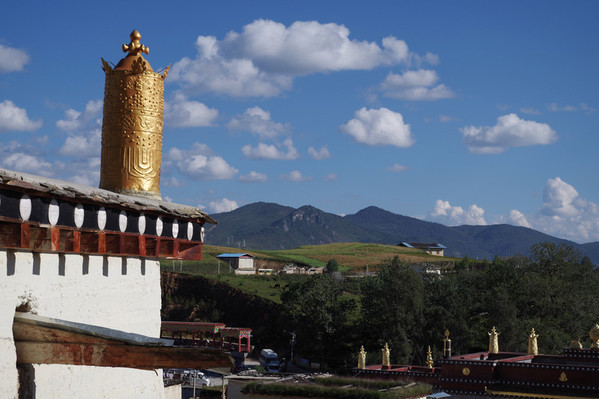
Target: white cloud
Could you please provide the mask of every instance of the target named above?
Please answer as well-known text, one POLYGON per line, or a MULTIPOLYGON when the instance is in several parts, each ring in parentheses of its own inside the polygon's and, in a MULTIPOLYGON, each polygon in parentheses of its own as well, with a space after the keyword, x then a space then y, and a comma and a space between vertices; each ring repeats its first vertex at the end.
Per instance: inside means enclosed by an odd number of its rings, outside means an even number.
POLYGON ((250 145, 246 145, 242 147, 242 152, 247 158, 254 159, 286 160, 293 160, 299 157, 298 151, 294 148, 292 140, 290 138, 281 143, 283 144, 278 143, 275 145, 270 145, 263 143, 259 143, 257 147, 253 147, 250 145))
POLYGON ((577 190, 572 186, 558 177, 552 179, 548 179, 544 191, 543 198, 544 204, 538 213, 534 216, 532 223, 536 229, 538 229, 549 234, 579 242, 599 241, 599 205, 581 198, 577 190))
POLYGON ((527 219, 524 214, 517 210, 511 210, 509 214, 509 220, 510 224, 517 226, 532 228, 532 226, 527 219))
POLYGON ((101 161, 99 157, 92 157, 88 158, 85 158, 73 160, 63 164, 60 169, 59 167, 61 176, 64 176, 65 180, 74 182, 79 184, 97 187, 100 179, 100 165, 101 161))
POLYGON ((33 121, 28 118, 26 110, 18 107, 10 100, 5 100, 0 103, 0 132, 7 131, 33 131, 39 129, 42 125, 42 120, 33 121))
POLYGON ((559 106, 556 102, 549 104, 547 107, 548 110, 552 112, 571 112, 576 111, 579 109, 575 106, 571 105, 559 106))
POLYGON ((86 104, 84 112, 80 112, 74 109, 68 109, 65 113, 66 119, 56 121, 56 126, 62 130, 72 132, 84 128, 101 126, 101 121, 100 114, 103 107, 103 103, 102 100, 91 100, 86 104))
POLYGON ((248 131, 257 135, 261 139, 272 139, 283 133, 287 133, 289 129, 288 125, 272 121, 271 118, 270 112, 264 110, 257 106, 255 107, 249 108, 241 115, 237 115, 229 122, 227 126, 229 129, 236 130, 248 131))
POLYGON ((453 117, 454 116, 444 115, 440 115, 439 120, 443 123, 447 123, 455 121, 459 121, 459 118, 453 117))
POLYGON ((197 155, 199 154, 209 156, 215 153, 205 144, 195 142, 189 150, 184 150, 174 147, 169 150, 164 157, 168 161, 181 161, 190 155, 197 155))
POLYGON ((407 71, 401 75, 397 74, 389 73, 385 80, 380 87, 383 92, 384 96, 404 100, 435 100, 454 97, 454 93, 447 87, 443 84, 436 85, 439 79, 437 73, 432 70, 427 70, 422 69, 413 71, 407 71))
POLYGON ((69 159, 64 159, 53 161, 47 159, 48 153, 54 149, 47 149, 48 139, 47 135, 34 139, 29 143, 21 143, 16 141, 12 141, 6 144, 0 143, 0 166, 18 171, 26 172, 42 176, 59 178, 64 180, 86 185, 97 186, 99 181, 100 163, 100 158, 90 155, 78 155, 69 159))
POLYGON ((289 181, 292 182, 301 182, 308 181, 312 180, 312 177, 307 176, 303 176, 301 172, 297 170, 293 170, 287 174, 283 174, 279 177, 283 180, 289 181))
POLYGON ((402 172, 408 170, 408 166, 407 168, 406 166, 399 164, 396 163, 386 169, 391 172, 402 172))
POLYGON ((561 106, 555 102, 548 105, 547 108, 550 112, 567 112, 584 111, 588 114, 594 113, 597 110, 585 103, 581 103, 578 105, 565 105, 561 106))
POLYGON ((21 152, 13 152, 15 153, 6 154, 0 161, 0 163, 3 167, 17 171, 27 172, 44 176, 49 177, 53 175, 54 168, 51 162, 46 161, 42 158, 21 152))
POLYGON ((452 226, 455 225, 486 225, 487 223, 484 217, 485 210, 474 204, 472 205, 466 210, 459 206, 452 206, 449 201, 437 200, 433 209, 428 213, 428 219, 437 222, 452 226))
POLYGON ((59 151, 59 155, 70 156, 75 158, 92 157, 99 157, 101 150, 101 113, 103 105, 102 100, 90 100, 86 105, 83 113, 74 109, 69 109, 65 111, 65 119, 56 121, 56 126, 60 129, 68 132, 68 136, 59 151))
POLYGON ((202 127, 211 126, 218 117, 218 110, 211 108, 200 102, 188 100, 185 96, 179 93, 174 98, 172 102, 167 102, 165 105, 165 110, 164 122, 169 126, 182 128, 193 127, 202 127))
POLYGON ((234 210, 240 207, 236 201, 227 199, 228 198, 224 198, 217 201, 210 201, 208 207, 209 211, 215 213, 229 212, 234 210))
POLYGON ((593 107, 591 107, 585 103, 580 103, 580 109, 588 114, 590 114, 596 112, 596 109, 593 107))
POLYGON ((169 76, 191 92, 212 92, 234 96, 275 96, 290 88, 294 77, 310 74, 346 70, 368 70, 383 65, 395 65, 401 63, 408 63, 412 59, 427 62, 438 62, 438 57, 429 53, 422 57, 410 53, 407 44, 403 41, 391 36, 383 38, 380 45, 374 42, 360 41, 349 37, 350 32, 345 26, 333 23, 322 24, 316 21, 296 21, 289 26, 270 20, 261 19, 244 26, 241 32, 229 32, 222 41, 213 36, 199 36, 196 41, 197 56, 193 59, 186 57, 175 63, 169 76))
POLYGON ((25 64, 29 63, 29 57, 27 53, 23 50, 18 49, 6 46, 0 44, 0 73, 4 73, 23 70, 25 64))
POLYGON ((541 113, 537 110, 533 108, 527 108, 523 107, 519 109, 521 110, 520 111, 525 114, 538 115, 541 113))
POLYGON ((269 181, 268 180, 267 175, 265 174, 254 171, 252 171, 247 174, 243 175, 240 176, 238 180, 241 182, 245 183, 260 182, 260 183, 269 181))
POLYGON ((170 149, 164 157, 165 165, 167 167, 174 164, 178 171, 182 174, 191 178, 204 181, 232 179, 239 171, 230 165, 221 157, 213 154, 210 148, 204 144, 196 143, 188 150, 183 150, 175 147, 170 149))
POLYGON ((186 186, 185 181, 182 180, 175 177, 171 177, 167 178, 161 178, 161 185, 167 187, 173 187, 180 188, 186 186))
POLYGON ((101 148, 101 133, 100 129, 95 129, 84 135, 72 135, 67 138, 59 150, 59 154, 67 156, 79 157, 96 156, 100 156, 101 148))
POLYGON ((552 143, 557 140, 557 133, 547 124, 524 120, 519 118, 516 114, 511 113, 498 118, 496 125, 491 127, 487 126, 478 127, 472 126, 461 128, 462 137, 470 152, 487 154, 500 153, 505 151, 511 147, 538 145, 544 145, 552 143))
POLYGON ((558 177, 547 181, 543 196, 544 204, 541 212, 547 216, 556 217, 575 217, 579 215, 580 209, 585 206, 585 201, 580 198, 576 189, 572 186, 562 180, 558 177))
POLYGON ((341 132, 352 136, 357 142, 373 146, 380 145, 391 145, 399 147, 410 147, 414 142, 410 130, 410 125, 404 123, 403 117, 400 113, 394 112, 386 108, 374 109, 362 108, 355 112, 355 117, 340 127, 341 132))
POLYGON ((308 149, 308 153, 313 159, 320 160, 326 159, 331 157, 330 153, 327 147, 325 145, 318 150, 317 150, 313 147, 309 147, 308 149))
POLYGON ((333 181, 338 179, 338 175, 335 173, 330 173, 325 176, 324 176, 323 180, 326 181, 333 181))

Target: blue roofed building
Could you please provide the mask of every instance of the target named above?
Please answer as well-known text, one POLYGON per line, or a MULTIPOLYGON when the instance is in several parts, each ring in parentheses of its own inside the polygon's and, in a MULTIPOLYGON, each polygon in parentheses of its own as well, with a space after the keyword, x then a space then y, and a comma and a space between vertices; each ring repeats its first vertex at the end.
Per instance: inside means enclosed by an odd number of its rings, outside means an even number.
POLYGON ((406 242, 402 242, 397 245, 403 247, 419 249, 424 251, 432 255, 439 256, 444 256, 444 251, 447 247, 439 243, 428 243, 406 242))
POLYGON ((234 272, 234 273, 238 275, 245 274, 256 274, 256 269, 254 263, 254 256, 248 253, 224 253, 217 256, 218 259, 223 261, 227 263, 234 272))

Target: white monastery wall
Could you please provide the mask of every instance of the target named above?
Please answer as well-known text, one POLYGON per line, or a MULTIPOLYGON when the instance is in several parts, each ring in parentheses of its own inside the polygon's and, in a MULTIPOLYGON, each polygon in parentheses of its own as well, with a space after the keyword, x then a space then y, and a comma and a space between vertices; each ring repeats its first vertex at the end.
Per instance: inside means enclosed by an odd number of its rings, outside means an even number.
MULTIPOLYGON (((44 316, 101 326, 159 338, 161 298, 159 261, 128 257, 49 253, 35 254, 25 251, 0 250, 0 386, 2 398, 18 398, 18 377, 12 328, 15 309, 26 303, 31 312, 44 316)), ((123 368, 59 365, 34 365, 35 395, 40 398, 165 398, 161 372, 123 368)))

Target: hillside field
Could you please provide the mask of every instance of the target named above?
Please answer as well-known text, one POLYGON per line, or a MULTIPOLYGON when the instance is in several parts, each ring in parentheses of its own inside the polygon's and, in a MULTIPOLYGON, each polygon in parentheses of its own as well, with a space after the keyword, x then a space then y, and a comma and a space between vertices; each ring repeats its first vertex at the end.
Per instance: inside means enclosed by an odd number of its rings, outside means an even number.
POLYGON ((232 274, 225 263, 221 261, 219 266, 218 255, 222 253, 241 253, 246 252, 254 256, 258 264, 265 264, 269 267, 277 264, 279 269, 286 264, 294 264, 315 267, 324 267, 330 258, 338 261, 340 271, 350 274, 361 273, 367 270, 375 271, 380 264, 387 262, 397 256, 403 261, 410 263, 438 263, 442 265, 453 264, 456 258, 432 256, 420 250, 389 245, 356 243, 342 243, 340 244, 312 245, 304 246, 295 249, 275 251, 258 250, 249 250, 245 251, 235 248, 207 245, 203 246, 203 259, 199 261, 166 260, 161 262, 162 271, 183 273, 202 276, 209 279, 225 283, 232 287, 252 295, 254 295, 280 304, 280 294, 289 281, 305 279, 306 275, 238 276, 232 274))

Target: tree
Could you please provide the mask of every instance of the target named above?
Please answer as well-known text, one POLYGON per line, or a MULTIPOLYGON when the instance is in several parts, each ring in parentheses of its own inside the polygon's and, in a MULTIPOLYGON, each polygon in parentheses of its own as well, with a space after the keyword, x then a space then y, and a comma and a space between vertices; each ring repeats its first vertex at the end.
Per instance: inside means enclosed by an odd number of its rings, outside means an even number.
POLYGON ((337 260, 333 259, 330 259, 327 263, 324 270, 327 274, 331 274, 338 271, 339 268, 337 260))
POLYGON ((363 339, 368 346, 381 348, 387 342, 391 348, 391 361, 404 363, 413 361, 415 354, 420 354, 422 349, 421 336, 426 333, 423 329, 424 290, 423 281, 410 265, 401 262, 397 256, 392 261, 381 266, 376 276, 365 278, 362 288, 362 312, 361 319, 362 323, 363 339))
POLYGON ((337 366, 342 360, 340 354, 347 353, 348 330, 349 326, 348 321, 356 306, 355 301, 343 294, 343 288, 340 283, 326 275, 314 275, 303 281, 292 281, 286 288, 281 297, 283 304, 283 318, 286 330, 296 332, 297 340, 297 353, 301 353, 305 356, 310 356, 329 366, 337 366))

